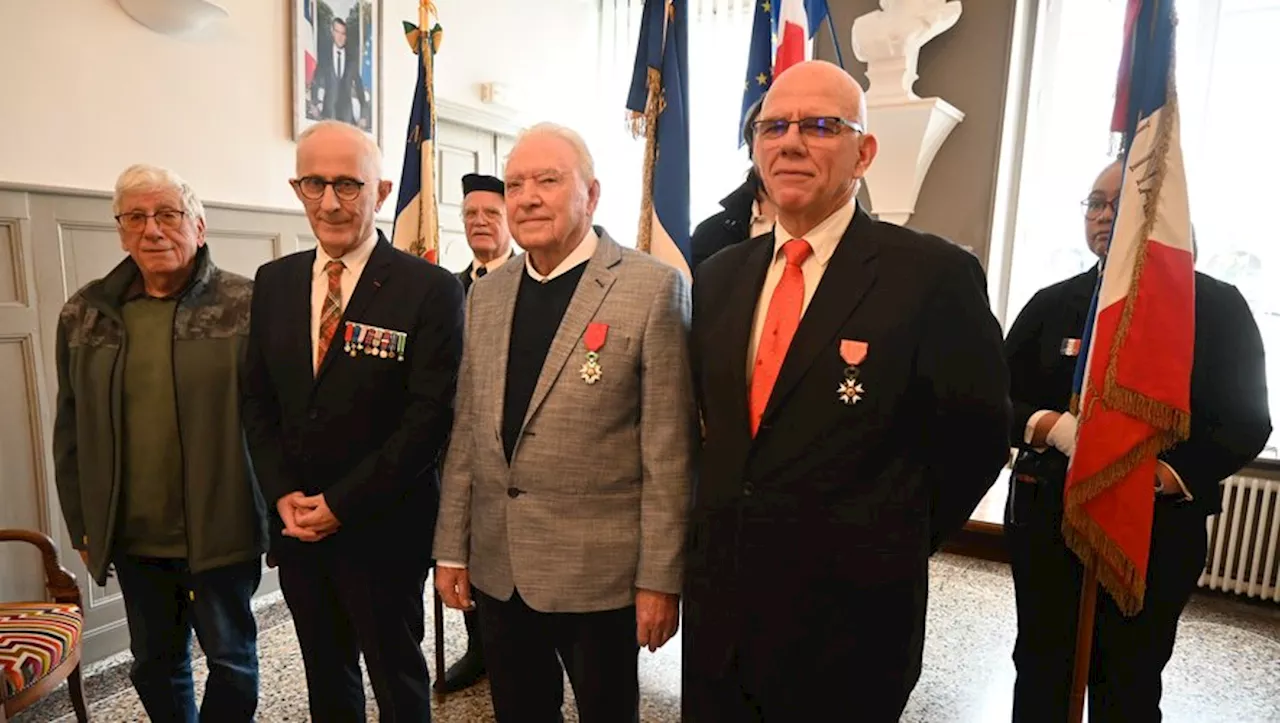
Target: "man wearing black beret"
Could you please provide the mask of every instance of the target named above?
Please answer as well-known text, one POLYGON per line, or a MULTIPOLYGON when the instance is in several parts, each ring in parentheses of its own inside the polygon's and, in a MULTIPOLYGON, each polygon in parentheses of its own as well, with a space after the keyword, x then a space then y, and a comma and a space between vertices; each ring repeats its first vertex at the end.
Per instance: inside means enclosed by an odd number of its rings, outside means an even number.
POLYGON ((499 267, 512 256, 511 237, 507 224, 503 181, 493 176, 471 173, 462 177, 463 194, 463 219, 467 242, 472 251, 474 259, 470 266, 456 274, 465 289, 469 291, 472 283, 499 267))

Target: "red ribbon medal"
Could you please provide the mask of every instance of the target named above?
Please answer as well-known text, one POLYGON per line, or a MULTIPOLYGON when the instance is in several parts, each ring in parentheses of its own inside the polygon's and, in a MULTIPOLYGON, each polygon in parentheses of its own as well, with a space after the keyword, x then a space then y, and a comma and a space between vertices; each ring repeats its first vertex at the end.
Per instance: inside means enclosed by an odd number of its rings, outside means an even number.
POLYGON ((857 340, 843 339, 840 344, 839 351, 842 358, 847 365, 844 371, 844 379, 837 389, 838 399, 847 406, 852 406, 862 399, 865 392, 863 385, 858 381, 859 371, 859 365, 865 360, 868 350, 868 342, 857 340))
POLYGON ((598 382, 602 376, 602 369, 599 364, 599 351, 605 343, 607 337, 608 325, 603 323, 592 322, 588 326, 584 336, 584 343, 588 351, 586 355, 586 361, 580 369, 580 377, 589 385, 598 382))

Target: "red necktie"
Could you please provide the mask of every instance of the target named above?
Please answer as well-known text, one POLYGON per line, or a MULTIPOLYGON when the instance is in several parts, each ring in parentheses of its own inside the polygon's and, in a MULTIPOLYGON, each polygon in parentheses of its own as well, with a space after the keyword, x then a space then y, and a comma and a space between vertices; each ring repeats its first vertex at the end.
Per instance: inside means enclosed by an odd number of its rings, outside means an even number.
POLYGON ((791 239, 781 247, 787 261, 782 276, 771 297, 752 372, 749 399, 751 432, 754 437, 789 347, 801 319, 805 292, 805 283, 801 265, 812 252, 810 244, 802 239, 791 239))
POLYGON ((342 261, 336 260, 331 260, 326 263, 325 270, 328 276, 328 283, 327 292, 322 306, 320 319, 315 366, 317 370, 323 361, 336 331, 342 314, 341 301, 341 274, 345 267, 342 261))

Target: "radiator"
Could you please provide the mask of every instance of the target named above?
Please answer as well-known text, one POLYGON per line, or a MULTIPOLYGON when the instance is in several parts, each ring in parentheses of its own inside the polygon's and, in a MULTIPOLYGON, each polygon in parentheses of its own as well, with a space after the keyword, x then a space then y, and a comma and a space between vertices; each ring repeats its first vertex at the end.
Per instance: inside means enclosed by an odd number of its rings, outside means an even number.
POLYGON ((1207 519, 1208 555, 1206 567, 1199 580, 1199 587, 1265 600, 1280 602, 1280 515, 1280 480, 1249 476, 1233 476, 1222 483, 1222 512, 1207 519))

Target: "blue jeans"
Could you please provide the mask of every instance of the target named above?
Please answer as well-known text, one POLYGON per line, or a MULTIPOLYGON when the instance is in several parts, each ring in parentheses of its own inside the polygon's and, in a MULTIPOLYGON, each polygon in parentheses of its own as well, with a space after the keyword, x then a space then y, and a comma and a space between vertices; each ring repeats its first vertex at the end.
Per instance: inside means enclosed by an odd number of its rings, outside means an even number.
POLYGON ((145 558, 119 554, 113 560, 124 601, 134 660, 130 677, 149 718, 158 723, 195 723, 199 721, 252 721, 257 707, 259 680, 255 621, 249 603, 261 580, 261 560, 257 558, 193 575, 184 559, 145 558), (190 642, 193 627, 206 657, 209 671, 203 703, 197 716, 191 667, 190 642))

